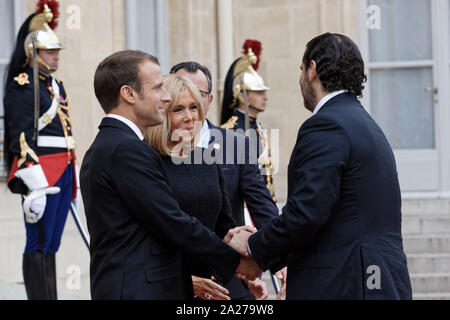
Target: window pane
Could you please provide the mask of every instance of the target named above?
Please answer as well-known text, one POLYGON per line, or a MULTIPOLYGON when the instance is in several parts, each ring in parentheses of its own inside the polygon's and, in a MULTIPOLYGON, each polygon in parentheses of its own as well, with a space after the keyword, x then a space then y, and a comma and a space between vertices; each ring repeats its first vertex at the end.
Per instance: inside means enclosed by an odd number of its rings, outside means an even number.
POLYGON ((3 154, 4 148, 4 144, 2 143, 4 136, 4 122, 2 117, 0 117, 0 178, 2 178, 6 177, 6 172, 5 168, 6 164, 4 162, 3 154))
POLYGON ((15 43, 14 26, 14 1, 0 1, 0 75, 0 178, 3 179, 6 177, 6 173, 3 158, 3 147, 4 127, 3 114, 4 116, 3 99, 4 73, 6 66, 6 64, 9 60, 15 43))
POLYGON ((0 117, 3 117, 4 115, 3 101, 4 87, 4 80, 6 68, 6 65, 0 64, 0 98, 1 96, 0 103, 0 117))
POLYGON ((370 51, 370 61, 374 62, 387 61, 397 61, 428 60, 432 59, 431 28, 431 5, 430 0, 369 0, 368 5, 377 5, 380 9, 381 23, 381 29, 373 29, 369 30, 370 51))
POLYGON ((137 29, 138 34, 137 37, 139 40, 141 47, 146 49, 145 51, 155 55, 157 54, 156 49, 156 39, 155 6, 154 1, 138 0, 137 3, 138 10, 137 15, 137 22, 136 22, 139 27, 137 29))
POLYGON ((433 88, 432 73, 432 68, 418 68, 416 69, 401 69, 379 70, 371 71, 371 104, 372 114, 374 118, 383 130, 387 137, 391 145, 395 149, 409 149, 434 148, 434 122, 433 99, 432 93, 426 91, 425 88, 433 88))
POLYGON ((6 176, 5 165, 3 159, 4 143, 3 145, 4 133, 4 121, 3 116, 4 118, 3 97, 3 92, 4 90, 3 85, 4 73, 6 66, 0 64, 0 80, 1 78, 0 85, 0 98, 1 96, 0 103, 0 179, 4 178, 6 176))
POLYGON ((15 43, 14 34, 14 22, 13 5, 14 5, 13 1, 0 1, 0 44, 1 42, 0 49, 0 59, 9 59, 13 49, 14 41, 15 43))

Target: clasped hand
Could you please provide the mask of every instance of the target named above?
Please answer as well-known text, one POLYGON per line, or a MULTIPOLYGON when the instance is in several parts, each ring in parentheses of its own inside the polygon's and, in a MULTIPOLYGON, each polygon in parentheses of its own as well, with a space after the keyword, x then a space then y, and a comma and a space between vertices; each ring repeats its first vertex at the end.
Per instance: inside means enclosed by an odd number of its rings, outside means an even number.
POLYGON ((22 204, 25 215, 25 219, 27 223, 37 223, 42 217, 45 211, 47 195, 52 195, 60 192, 60 187, 47 187, 49 188, 44 188, 31 191, 28 196, 24 196, 24 200, 22 204))
POLYGON ((227 234, 223 240, 240 254, 241 254, 240 264, 236 270, 236 276, 243 280, 253 280, 261 274, 262 272, 255 260, 252 258, 250 253, 248 250, 248 240, 251 235, 257 230, 248 226, 242 226, 229 230, 227 234))

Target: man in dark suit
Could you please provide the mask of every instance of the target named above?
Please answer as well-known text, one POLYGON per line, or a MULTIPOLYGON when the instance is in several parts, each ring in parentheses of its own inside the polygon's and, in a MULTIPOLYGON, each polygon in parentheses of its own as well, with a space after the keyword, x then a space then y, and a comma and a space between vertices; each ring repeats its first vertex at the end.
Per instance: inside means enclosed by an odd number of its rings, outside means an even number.
POLYGON ((362 94, 365 79, 363 62, 359 50, 352 40, 343 35, 326 33, 315 38, 308 43, 302 62, 300 82, 305 107, 314 114, 301 126, 288 168, 288 197, 282 215, 258 232, 252 235, 245 232, 229 232, 230 236, 234 235, 230 243, 242 253, 250 252, 262 270, 279 268, 288 264, 287 299, 411 299, 412 295, 406 257, 403 249, 401 229, 401 197, 394 155, 385 135, 356 98, 362 94))
MULTIPOLYGON (((210 155, 215 162, 221 165, 234 218, 239 226, 245 225, 244 210, 244 201, 249 211, 252 222, 258 230, 279 215, 278 209, 271 196, 259 171, 256 156, 249 153, 249 139, 244 136, 214 125, 207 118, 203 125, 199 145, 205 149, 205 155, 210 155)), ((172 67, 170 72, 190 79, 201 93, 202 97, 202 105, 206 116, 213 98, 212 91, 212 81, 210 71, 205 66, 193 61, 179 63, 172 67)), ((245 299, 252 298, 249 291, 238 278, 233 278, 225 287, 229 290, 231 299, 245 299)))
MULTIPOLYGON (((101 62, 96 71, 94 81, 95 93, 103 109, 107 115, 100 124, 100 131, 85 156, 81 170, 81 186, 89 231, 91 236, 91 294, 93 299, 193 299, 191 273, 201 272, 225 282, 230 280, 235 272, 241 272, 243 265, 252 263, 250 259, 240 258, 238 253, 225 244, 197 220, 181 211, 166 181, 166 177, 161 160, 156 152, 143 139, 142 133, 148 127, 162 123, 165 103, 170 102, 170 96, 162 86, 162 80, 158 60, 154 57, 140 51, 124 50, 111 55, 101 62), (202 265, 202 270, 189 270, 192 265, 202 265)), ((252 279, 257 274, 249 274, 252 279)))

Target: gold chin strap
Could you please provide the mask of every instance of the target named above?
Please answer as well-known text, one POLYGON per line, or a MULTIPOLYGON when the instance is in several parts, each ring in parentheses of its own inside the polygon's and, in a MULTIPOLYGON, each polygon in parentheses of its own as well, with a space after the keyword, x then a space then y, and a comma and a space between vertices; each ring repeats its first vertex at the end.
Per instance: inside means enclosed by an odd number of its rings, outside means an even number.
POLYGON ((258 108, 255 106, 249 103, 249 105, 248 103, 249 108, 253 109, 259 112, 263 112, 266 110, 258 108))
POLYGON ((20 137, 20 138, 21 157, 17 164, 18 167, 20 168, 23 163, 26 162, 27 156, 28 153, 32 159, 37 163, 39 163, 39 161, 38 157, 34 151, 29 146, 26 141, 24 132, 21 132, 20 137))
POLYGON ((45 69, 48 73, 52 73, 56 71, 56 69, 55 69, 45 62, 39 55, 38 53, 37 57, 38 55, 37 61, 38 59, 38 64, 44 67, 45 69))
MULTIPOLYGON (((38 64, 45 68, 46 72, 46 73, 50 74, 56 71, 56 69, 55 69, 45 62, 38 54, 37 57, 38 64)), ((22 66, 24 67, 30 63, 30 60, 28 56, 27 57, 25 64, 22 66)))

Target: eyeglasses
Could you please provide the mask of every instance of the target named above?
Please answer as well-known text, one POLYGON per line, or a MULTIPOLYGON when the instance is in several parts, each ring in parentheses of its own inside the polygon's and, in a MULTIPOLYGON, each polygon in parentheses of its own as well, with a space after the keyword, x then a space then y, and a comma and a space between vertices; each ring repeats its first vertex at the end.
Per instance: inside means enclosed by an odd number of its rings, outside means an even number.
POLYGON ((205 98, 209 96, 209 92, 199 89, 198 89, 202 97, 205 98))

